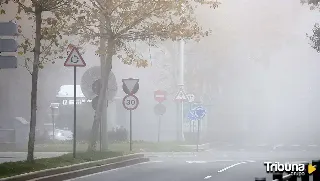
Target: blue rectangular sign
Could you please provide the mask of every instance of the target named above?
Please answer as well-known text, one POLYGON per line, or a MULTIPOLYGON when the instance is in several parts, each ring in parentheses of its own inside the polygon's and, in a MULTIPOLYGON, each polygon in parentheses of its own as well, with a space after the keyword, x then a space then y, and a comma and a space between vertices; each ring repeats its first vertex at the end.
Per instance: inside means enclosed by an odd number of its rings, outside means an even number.
POLYGON ((0 36, 16 36, 18 35, 17 24, 16 24, 12 22, 0 22, 0 36))
POLYGON ((18 47, 18 46, 17 42, 13 39, 0 39, 0 52, 16 52, 18 47))
POLYGON ((13 68, 17 68, 17 57, 13 56, 0 56, 0 69, 6 69, 13 68))

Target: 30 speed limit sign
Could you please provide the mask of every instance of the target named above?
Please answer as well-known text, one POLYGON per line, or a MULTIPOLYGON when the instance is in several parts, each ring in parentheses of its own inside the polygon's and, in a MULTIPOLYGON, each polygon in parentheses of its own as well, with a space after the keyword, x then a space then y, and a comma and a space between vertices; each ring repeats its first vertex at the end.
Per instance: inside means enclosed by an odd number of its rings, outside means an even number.
POLYGON ((123 102, 122 102, 125 109, 129 110, 133 110, 137 108, 139 103, 139 102, 138 98, 134 95, 127 95, 123 98, 123 102))

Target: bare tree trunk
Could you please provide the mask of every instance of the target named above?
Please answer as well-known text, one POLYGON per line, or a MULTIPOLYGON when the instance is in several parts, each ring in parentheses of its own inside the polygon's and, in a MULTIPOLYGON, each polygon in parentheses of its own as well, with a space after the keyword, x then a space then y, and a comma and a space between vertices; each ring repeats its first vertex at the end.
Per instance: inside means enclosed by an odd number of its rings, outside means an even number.
POLYGON ((100 93, 97 108, 95 114, 95 118, 93 123, 91 132, 89 140, 88 150, 86 151, 92 151, 96 150, 97 139, 99 131, 99 125, 101 122, 102 113, 105 106, 104 104, 106 99, 106 94, 109 77, 110 72, 112 67, 112 58, 114 54, 115 44, 113 39, 109 38, 107 42, 107 47, 106 56, 107 54, 105 61, 101 62, 101 69, 105 71, 101 71, 101 75, 102 87, 100 91, 100 93))
POLYGON ((39 66, 39 61, 41 41, 41 34, 42 12, 41 7, 37 6, 36 4, 35 10, 36 30, 35 44, 34 51, 34 58, 33 65, 32 80, 31 101, 31 109, 30 128, 28 146, 28 150, 27 161, 30 162, 34 162, 34 154, 35 136, 36 124, 37 104, 37 94, 39 66))

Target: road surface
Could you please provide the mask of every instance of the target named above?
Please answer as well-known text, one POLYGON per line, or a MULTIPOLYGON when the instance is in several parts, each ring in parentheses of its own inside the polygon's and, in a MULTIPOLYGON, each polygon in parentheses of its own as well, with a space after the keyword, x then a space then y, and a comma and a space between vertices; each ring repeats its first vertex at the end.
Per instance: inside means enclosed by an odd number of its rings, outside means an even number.
POLYGON ((263 162, 267 161, 292 162, 300 162, 309 161, 319 158, 319 150, 313 147, 308 150, 304 148, 292 150, 286 149, 275 149, 272 147, 261 148, 245 147, 234 147, 231 149, 221 147, 219 148, 213 148, 201 153, 150 153, 146 155, 152 160, 149 162, 104 172, 74 179, 71 180, 76 181, 159 181, 167 180, 174 181, 197 181, 201 180, 224 181, 254 181, 256 177, 265 177, 269 180, 272 180, 272 176, 266 173, 263 162))

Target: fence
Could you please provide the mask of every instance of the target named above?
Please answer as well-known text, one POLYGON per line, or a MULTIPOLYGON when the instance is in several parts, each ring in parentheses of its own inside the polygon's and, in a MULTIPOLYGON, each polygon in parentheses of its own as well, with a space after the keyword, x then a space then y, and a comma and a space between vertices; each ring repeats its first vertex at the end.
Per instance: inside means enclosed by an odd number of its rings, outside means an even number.
MULTIPOLYGON (((282 172, 273 173, 273 180, 271 181, 298 181, 298 179, 299 178, 300 178, 299 180, 304 181, 320 181, 320 169, 316 169, 311 175, 308 173, 308 167, 309 163, 301 163, 305 165, 304 174, 300 176, 295 175, 291 174, 281 173, 282 172), (313 179, 310 179, 311 178, 313 179)), ((320 168, 320 160, 313 160, 312 163, 312 165, 316 168, 320 168)), ((265 176, 264 178, 255 178, 255 181, 266 181, 266 180, 265 176)))

